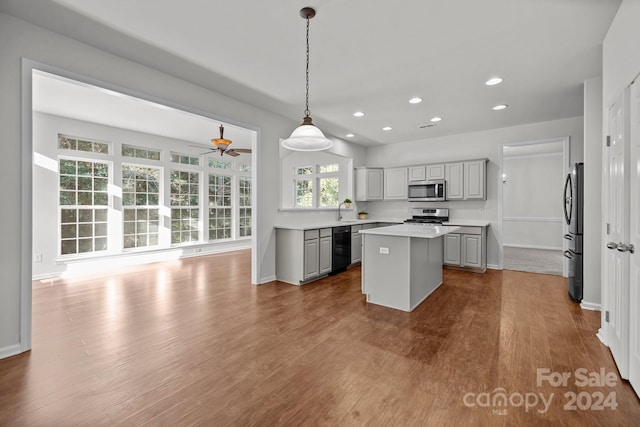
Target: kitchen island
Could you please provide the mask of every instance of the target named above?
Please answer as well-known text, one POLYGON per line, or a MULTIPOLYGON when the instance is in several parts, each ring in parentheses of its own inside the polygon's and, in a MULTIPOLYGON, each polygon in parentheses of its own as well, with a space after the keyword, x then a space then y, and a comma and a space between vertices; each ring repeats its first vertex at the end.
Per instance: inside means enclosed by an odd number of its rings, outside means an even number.
POLYGON ((443 236, 458 231, 460 227, 423 224, 402 224, 378 229, 362 230, 363 238, 362 269, 362 290, 368 302, 408 312, 413 310, 433 292, 442 282, 443 256, 443 236))

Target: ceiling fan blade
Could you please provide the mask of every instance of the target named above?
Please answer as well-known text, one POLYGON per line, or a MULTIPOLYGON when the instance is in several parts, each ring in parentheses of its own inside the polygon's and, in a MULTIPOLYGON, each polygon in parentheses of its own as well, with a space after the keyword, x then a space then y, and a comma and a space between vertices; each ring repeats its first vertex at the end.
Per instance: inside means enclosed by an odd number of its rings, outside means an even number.
POLYGON ((245 149, 240 148, 236 149, 232 149, 236 152, 239 153, 250 153, 253 151, 250 149, 245 149))
POLYGON ((235 152, 237 151, 233 149, 228 149, 230 150, 226 150, 225 153, 233 157, 235 157, 239 156, 239 153, 235 152))

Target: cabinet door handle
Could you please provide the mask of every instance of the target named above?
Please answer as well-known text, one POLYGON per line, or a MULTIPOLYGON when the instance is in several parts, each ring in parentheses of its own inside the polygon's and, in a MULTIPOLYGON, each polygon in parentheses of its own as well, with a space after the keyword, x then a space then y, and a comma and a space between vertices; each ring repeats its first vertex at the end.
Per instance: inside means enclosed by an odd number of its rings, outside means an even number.
POLYGON ((564 256, 569 259, 574 259, 574 258, 571 252, 567 250, 568 251, 564 251, 564 256))
POLYGON ((605 246, 609 249, 610 249, 614 250, 617 249, 618 245, 618 244, 614 242, 610 242, 605 246))
POLYGON ((573 236, 569 234, 565 234, 563 237, 565 238, 563 239, 570 240, 574 240, 573 236))

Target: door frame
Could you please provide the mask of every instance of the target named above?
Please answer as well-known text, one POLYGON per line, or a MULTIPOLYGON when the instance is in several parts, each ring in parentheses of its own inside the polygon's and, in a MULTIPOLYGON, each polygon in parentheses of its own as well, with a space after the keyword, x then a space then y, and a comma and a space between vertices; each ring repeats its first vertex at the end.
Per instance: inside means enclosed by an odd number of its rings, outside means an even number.
MULTIPOLYGON (((566 174, 570 172, 570 136, 557 137, 539 140, 523 141, 501 144, 499 147, 499 170, 497 178, 498 198, 498 212, 499 216, 498 220, 499 228, 499 267, 501 271, 504 267, 504 238, 503 211, 504 199, 503 180, 502 176, 504 172, 504 148, 509 147, 518 147, 530 145, 536 145, 557 142, 562 142, 563 146, 563 159, 562 161, 564 169, 563 180, 559 185, 563 185, 566 174)), ((563 258, 563 277, 567 277, 568 273, 568 265, 567 260, 563 258)), ((562 235, 568 234, 568 226, 563 219, 562 235)), ((563 238, 563 250, 566 250, 566 243, 563 238)))

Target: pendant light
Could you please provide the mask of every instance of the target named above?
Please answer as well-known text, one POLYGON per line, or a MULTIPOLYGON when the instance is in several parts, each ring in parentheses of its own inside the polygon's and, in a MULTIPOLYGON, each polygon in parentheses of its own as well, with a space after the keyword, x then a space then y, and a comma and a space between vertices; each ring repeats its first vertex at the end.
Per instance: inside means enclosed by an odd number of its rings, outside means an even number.
POLYGON ((302 151, 317 151, 329 149, 333 146, 333 141, 326 138, 322 131, 313 124, 310 116, 309 103, 309 20, 315 16, 315 10, 310 7, 306 7, 300 10, 301 17, 307 20, 306 31, 306 103, 305 116, 302 124, 293 131, 290 137, 282 142, 283 147, 291 150, 302 151))

